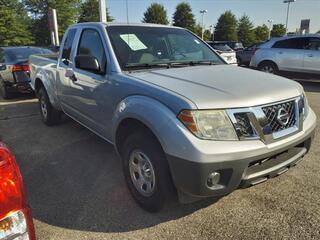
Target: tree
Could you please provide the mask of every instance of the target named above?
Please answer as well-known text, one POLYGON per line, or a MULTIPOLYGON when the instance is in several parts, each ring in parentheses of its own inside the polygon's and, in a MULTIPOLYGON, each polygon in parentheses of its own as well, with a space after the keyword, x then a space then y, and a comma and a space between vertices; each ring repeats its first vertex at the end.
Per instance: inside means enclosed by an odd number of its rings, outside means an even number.
POLYGON ((212 40, 212 32, 211 34, 210 30, 206 29, 204 32, 204 40, 207 41, 212 40))
POLYGON ((316 33, 320 34, 320 30, 316 33))
MULTIPOLYGON (((78 21, 79 22, 96 22, 100 21, 99 12, 99 4, 98 0, 87 0, 81 4, 80 7, 80 15, 78 21)), ((115 19, 109 15, 108 9, 106 9, 107 21, 109 22, 111 22, 115 19)))
POLYGON ((29 30, 30 23, 30 19, 27 14, 27 13, 23 8, 22 4, 17 0, 11 0, 0 4, 0 45, 3 46, 29 45, 33 44, 32 36, 29 30))
POLYGON ((255 37, 253 29, 254 29, 254 26, 250 19, 247 15, 244 15, 239 19, 237 32, 238 40, 238 41, 242 42, 245 47, 250 46, 255 42, 255 37))
POLYGON ((237 20, 234 14, 230 11, 227 11, 221 15, 218 20, 218 22, 216 26, 214 36, 215 36, 215 40, 226 41, 237 41, 237 20))
POLYGON ((285 24, 274 24, 271 32, 271 37, 280 37, 285 35, 286 33, 286 29, 284 25, 285 24))
POLYGON ((269 36, 269 27, 268 29, 267 25, 263 24, 262 26, 259 26, 254 29, 255 38, 256 42, 262 42, 267 40, 269 36))
POLYGON ((176 6, 176 10, 173 16, 174 26, 178 26, 184 28, 186 28, 192 31, 194 30, 195 25, 195 21, 194 16, 192 12, 191 6, 187 3, 186 2, 182 2, 176 6))
POLYGON ((146 23, 151 23, 167 25, 169 22, 167 18, 167 13, 163 5, 156 3, 152 3, 147 9, 145 13, 144 14, 143 22, 146 23))
POLYGON ((60 39, 61 39, 65 31, 69 26, 77 21, 79 14, 80 4, 80 0, 24 0, 24 4, 33 17, 32 26, 32 33, 38 45, 50 45, 50 33, 48 27, 48 12, 50 8, 56 9, 57 13, 57 18, 59 29, 59 35, 60 39))
MULTIPOLYGON (((198 22, 194 27, 192 31, 199 37, 201 38, 202 34, 202 27, 198 22)), ((210 30, 206 29, 207 30, 204 30, 203 40, 207 41, 212 39, 210 30)))

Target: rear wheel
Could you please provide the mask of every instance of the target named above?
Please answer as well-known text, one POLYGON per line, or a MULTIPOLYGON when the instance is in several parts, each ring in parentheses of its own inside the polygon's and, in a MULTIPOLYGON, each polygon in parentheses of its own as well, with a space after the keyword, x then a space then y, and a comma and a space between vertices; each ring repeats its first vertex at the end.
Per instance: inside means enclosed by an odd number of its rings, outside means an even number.
POLYGON ((241 66, 242 64, 241 58, 239 57, 237 57, 237 62, 238 66, 241 66))
POLYGON ((61 116, 61 112, 55 109, 51 104, 48 96, 45 89, 43 88, 41 88, 38 93, 39 103, 40 113, 42 120, 46 125, 51 126, 59 123, 61 116))
POLYGON ((124 174, 129 189, 136 202, 144 209, 150 212, 156 212, 162 209, 166 203, 167 203, 175 196, 175 189, 172 182, 170 172, 166 158, 161 146, 153 134, 145 130, 138 130, 128 136, 123 145, 121 154, 123 161, 124 174))
POLYGON ((0 80, 0 93, 3 99, 9 99, 10 97, 10 93, 8 91, 6 86, 5 85, 4 81, 0 80))
POLYGON ((276 74, 278 69, 277 70, 277 66, 274 63, 270 62, 264 62, 259 65, 259 70, 264 72, 272 74, 276 74))

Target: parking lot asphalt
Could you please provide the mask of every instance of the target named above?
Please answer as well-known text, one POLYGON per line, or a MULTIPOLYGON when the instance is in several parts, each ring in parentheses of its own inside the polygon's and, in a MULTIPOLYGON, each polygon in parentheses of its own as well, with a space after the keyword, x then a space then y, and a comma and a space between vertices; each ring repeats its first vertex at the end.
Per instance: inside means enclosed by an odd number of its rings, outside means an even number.
MULTIPOLYGON (((112 146, 75 122, 65 117, 60 125, 52 127, 45 126, 39 118, 37 101, 31 97, 18 96, 10 101, 0 100, 0 137, 14 152, 20 165, 26 186, 34 220, 38 239, 80 239, 242 239, 320 239, 320 134, 317 126, 315 141, 310 152, 301 163, 284 174, 254 187, 236 191, 217 201, 210 199, 187 205, 174 205, 156 214, 151 214, 144 211, 133 201, 125 185, 120 162, 112 146)), ((319 83, 303 83, 309 99, 309 103, 318 116, 318 126, 320 122, 320 80, 319 83)))

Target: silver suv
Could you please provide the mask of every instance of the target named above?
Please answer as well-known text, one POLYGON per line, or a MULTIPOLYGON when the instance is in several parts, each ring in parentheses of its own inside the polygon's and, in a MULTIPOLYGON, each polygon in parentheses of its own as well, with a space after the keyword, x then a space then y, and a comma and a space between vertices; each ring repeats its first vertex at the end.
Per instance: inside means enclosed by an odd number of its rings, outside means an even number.
POLYGON ((298 72, 314 74, 320 74, 320 35, 289 36, 280 38, 275 38, 261 45, 259 50, 255 54, 252 58, 250 63, 250 67, 259 69, 259 70, 270 73, 277 73, 278 71, 293 72, 298 72))

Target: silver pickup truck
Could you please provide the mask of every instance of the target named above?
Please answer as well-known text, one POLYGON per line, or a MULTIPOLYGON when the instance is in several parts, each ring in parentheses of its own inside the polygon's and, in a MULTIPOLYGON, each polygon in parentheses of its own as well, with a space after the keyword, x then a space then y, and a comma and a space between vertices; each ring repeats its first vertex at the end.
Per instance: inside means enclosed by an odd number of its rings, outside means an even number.
POLYGON ((283 173, 296 164, 309 151, 316 124, 316 116, 309 106, 302 87, 296 82, 277 76, 229 65, 208 45, 189 31, 180 28, 147 24, 119 24, 87 23, 70 26, 64 36, 59 56, 30 56, 30 66, 32 86, 38 96, 41 116, 44 123, 50 125, 57 124, 63 112, 104 139, 114 145, 122 160, 125 179, 134 199, 147 211, 158 211, 169 201, 178 197, 181 202, 190 202, 206 197, 216 197, 225 195, 236 189, 252 186, 283 173))

